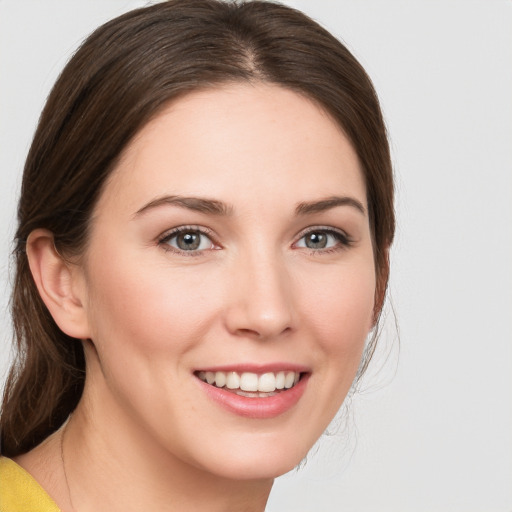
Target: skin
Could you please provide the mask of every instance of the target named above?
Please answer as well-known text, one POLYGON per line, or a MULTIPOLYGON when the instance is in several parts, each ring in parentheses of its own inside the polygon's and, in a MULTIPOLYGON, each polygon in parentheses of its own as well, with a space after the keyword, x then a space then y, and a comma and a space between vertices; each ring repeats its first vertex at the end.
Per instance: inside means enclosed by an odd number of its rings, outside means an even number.
POLYGON ((365 341, 374 317, 375 271, 364 180, 356 154, 338 125, 314 102, 278 86, 244 84, 191 93, 172 104, 145 126, 126 149, 103 191, 93 215, 90 240, 85 253, 78 264, 65 263, 54 250, 50 233, 39 229, 29 238, 28 251, 32 271, 42 296, 62 330, 84 340, 87 374, 84 396, 65 429, 64 448, 68 492, 60 456, 62 430, 17 461, 35 476, 63 510, 181 510, 263 510, 274 478, 293 468, 306 454, 338 410, 356 374, 365 341), (221 407, 204 393, 193 371, 219 365, 277 362, 302 365, 310 375, 303 395, 293 407, 277 417, 262 419, 242 417, 221 407), (179 252, 175 239, 161 240, 170 230, 182 226, 209 230, 198 251, 179 252), (224 203, 227 214, 203 212, 169 202, 153 203, 165 196, 199 197, 224 203), (321 202, 334 196, 351 199, 350 203, 296 213, 299 204, 321 202), (304 236, 307 230, 328 235, 326 248, 307 248, 304 236), (341 240, 327 230, 343 233, 341 240))

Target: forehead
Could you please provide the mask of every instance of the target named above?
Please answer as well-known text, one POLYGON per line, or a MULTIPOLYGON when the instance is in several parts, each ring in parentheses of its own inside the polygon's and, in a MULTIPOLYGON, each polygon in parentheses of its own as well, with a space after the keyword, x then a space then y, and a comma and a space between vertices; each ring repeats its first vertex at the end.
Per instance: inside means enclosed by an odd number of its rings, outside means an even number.
POLYGON ((366 204, 365 186, 358 158, 351 144, 337 123, 313 101, 297 93, 278 86, 262 84, 238 84, 193 92, 171 103, 141 130, 125 150, 105 189, 100 202, 115 200, 123 202, 132 209, 148 197, 167 194, 192 194, 218 197, 229 202, 238 200, 243 202, 258 197, 263 202, 272 201, 277 190, 280 200, 309 200, 308 195, 329 196, 336 192, 355 195, 362 203, 366 204))

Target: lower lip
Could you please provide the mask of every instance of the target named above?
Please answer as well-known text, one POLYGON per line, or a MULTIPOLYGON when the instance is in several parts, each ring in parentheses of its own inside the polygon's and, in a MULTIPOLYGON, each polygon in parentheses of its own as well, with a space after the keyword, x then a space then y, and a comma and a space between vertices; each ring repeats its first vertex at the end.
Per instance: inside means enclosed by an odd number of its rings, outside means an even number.
POLYGON ((272 396, 260 398, 261 397, 245 397, 224 389, 215 387, 197 379, 202 388, 210 398, 229 411, 240 416, 255 419, 268 419, 276 417, 290 410, 299 400, 302 396, 306 388, 309 374, 305 374, 296 385, 289 389, 280 392, 272 396))

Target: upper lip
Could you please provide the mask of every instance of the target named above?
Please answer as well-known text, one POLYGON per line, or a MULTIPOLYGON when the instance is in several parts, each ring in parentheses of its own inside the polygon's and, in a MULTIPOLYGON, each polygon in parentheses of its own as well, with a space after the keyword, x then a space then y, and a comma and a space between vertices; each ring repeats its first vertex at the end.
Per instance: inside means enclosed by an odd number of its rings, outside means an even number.
POLYGON ((208 366, 197 368, 193 371, 197 372, 201 371, 208 372, 233 372, 242 373, 246 372, 260 374, 283 371, 291 371, 299 373, 310 373, 311 369, 304 365, 286 362, 277 362, 273 363, 262 364, 250 363, 241 363, 221 365, 208 366))

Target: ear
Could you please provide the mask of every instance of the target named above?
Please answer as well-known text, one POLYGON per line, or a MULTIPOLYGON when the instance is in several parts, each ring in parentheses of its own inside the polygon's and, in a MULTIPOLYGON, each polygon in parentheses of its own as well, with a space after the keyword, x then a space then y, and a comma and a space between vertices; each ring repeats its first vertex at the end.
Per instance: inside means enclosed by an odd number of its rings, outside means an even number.
POLYGON ((53 234, 49 231, 44 229, 37 229, 30 233, 27 241, 26 250, 29 264, 32 275, 41 297, 57 325, 64 333, 74 338, 85 339, 90 337, 87 315, 83 305, 84 300, 85 284, 81 267, 65 260, 58 252, 55 247, 53 234))

